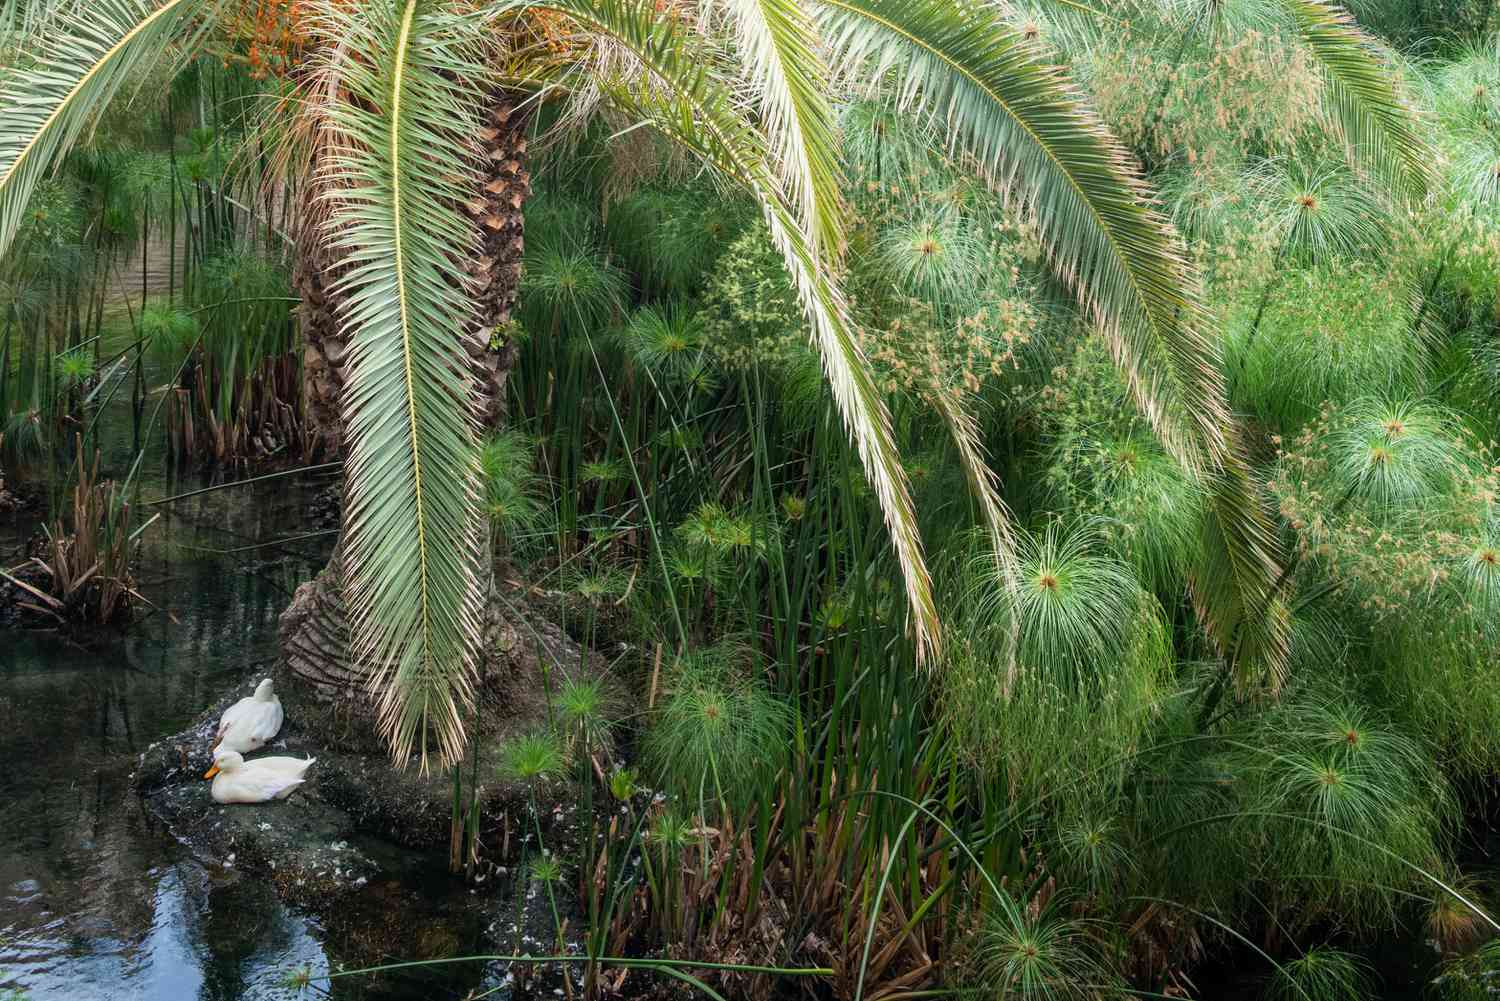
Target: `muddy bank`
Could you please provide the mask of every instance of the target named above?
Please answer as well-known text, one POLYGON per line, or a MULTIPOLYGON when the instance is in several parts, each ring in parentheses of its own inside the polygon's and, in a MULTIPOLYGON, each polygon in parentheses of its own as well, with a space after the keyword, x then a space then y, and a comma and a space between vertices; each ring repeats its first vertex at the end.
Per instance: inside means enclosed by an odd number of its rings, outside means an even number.
POLYGON ((7 480, 4 466, 0 464, 0 520, 18 518, 22 515, 40 512, 44 498, 40 490, 34 486, 22 483, 13 479, 7 480))
POLYGON ((0 518, 17 516, 24 510, 31 506, 26 498, 19 494, 6 488, 4 481, 0 478, 0 518))
POLYGON ((45 628, 56 625, 55 618, 34 607, 39 601, 28 588, 45 590, 51 577, 28 562, 39 542, 41 533, 29 531, 42 510, 41 498, 37 490, 24 488, 13 481, 8 484, 0 468, 0 524, 9 531, 21 527, 24 518, 27 524, 20 541, 15 546, 0 546, 0 569, 6 572, 0 579, 0 629, 45 628))

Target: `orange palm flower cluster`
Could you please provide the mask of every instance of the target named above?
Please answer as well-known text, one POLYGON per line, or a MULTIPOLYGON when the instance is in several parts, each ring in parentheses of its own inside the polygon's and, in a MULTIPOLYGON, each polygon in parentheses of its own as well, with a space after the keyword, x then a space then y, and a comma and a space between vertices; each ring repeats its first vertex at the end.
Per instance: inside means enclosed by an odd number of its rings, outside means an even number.
POLYGON ((246 63, 254 77, 283 76, 290 72, 300 60, 307 37, 305 28, 306 0, 244 0, 225 21, 234 44, 223 56, 224 62, 241 61, 246 63))

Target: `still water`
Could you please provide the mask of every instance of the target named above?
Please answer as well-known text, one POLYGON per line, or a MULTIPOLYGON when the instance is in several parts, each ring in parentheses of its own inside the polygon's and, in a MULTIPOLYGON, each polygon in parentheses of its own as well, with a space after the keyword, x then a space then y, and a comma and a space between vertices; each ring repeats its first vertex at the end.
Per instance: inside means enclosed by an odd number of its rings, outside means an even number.
MULTIPOLYGON (((32 1000, 104 1001, 245 1001, 299 996, 282 981, 294 969, 323 973, 340 966, 340 936, 362 936, 361 917, 340 920, 337 935, 316 918, 282 906, 269 886, 220 866, 199 864, 164 830, 131 789, 130 775, 138 755, 152 741, 179 731, 233 684, 260 673, 275 655, 276 620, 296 585, 321 567, 332 538, 303 539, 274 548, 245 548, 310 532, 306 506, 330 474, 308 474, 203 494, 156 508, 143 503, 207 485, 199 474, 173 476, 159 460, 140 477, 137 510, 162 511, 162 518, 147 530, 136 578, 155 607, 122 634, 72 636, 0 630, 0 998, 17 988, 32 1000)), ((370 924, 405 923, 412 937, 440 928, 456 952, 484 951, 484 917, 447 881, 413 869, 371 884, 370 924), (395 916, 379 895, 396 898, 407 908, 415 894, 431 905, 395 916)), ((335 997, 449 999, 499 983, 499 970, 449 969, 440 980, 417 972, 336 981, 335 997)), ((15 523, 0 519, 0 566, 15 567, 37 522, 35 511, 15 523)), ((128 417, 105 443, 105 473, 122 478, 131 458, 128 417)), ((400 959, 399 933, 384 954, 400 959)))

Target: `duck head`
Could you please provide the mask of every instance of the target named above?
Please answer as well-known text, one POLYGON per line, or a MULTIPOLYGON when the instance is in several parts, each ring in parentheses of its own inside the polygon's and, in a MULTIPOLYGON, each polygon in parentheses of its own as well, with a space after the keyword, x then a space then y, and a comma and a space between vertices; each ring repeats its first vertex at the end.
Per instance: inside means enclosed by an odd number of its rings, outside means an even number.
POLYGON ((272 679, 266 678, 259 683, 254 693, 254 698, 259 701, 268 702, 274 698, 273 683, 272 679))
POLYGON ((214 752, 213 765, 204 775, 204 779, 211 779, 220 772, 232 772, 240 768, 243 764, 243 757, 239 752, 228 750, 222 750, 214 752))

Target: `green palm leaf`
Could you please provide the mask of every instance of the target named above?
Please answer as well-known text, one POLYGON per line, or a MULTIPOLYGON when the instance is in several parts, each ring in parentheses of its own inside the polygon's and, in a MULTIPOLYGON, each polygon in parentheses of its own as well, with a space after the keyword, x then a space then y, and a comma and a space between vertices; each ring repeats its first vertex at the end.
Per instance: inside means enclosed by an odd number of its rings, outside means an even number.
POLYGON ((318 13, 319 30, 340 41, 348 53, 335 53, 343 87, 328 113, 334 141, 324 167, 332 202, 325 237, 347 269, 337 290, 350 347, 343 407, 349 445, 343 547, 343 591, 349 614, 352 657, 370 669, 381 729, 398 762, 417 752, 425 769, 430 738, 450 761, 464 748, 463 711, 471 702, 483 598, 475 416, 464 402, 470 397, 460 333, 472 307, 461 278, 461 260, 474 244, 474 231, 457 210, 475 173, 473 138, 480 130, 479 95, 468 83, 483 75, 471 56, 480 37, 479 21, 449 13, 434 0, 374 0, 358 4, 326 3, 318 13))
MULTIPOLYGON (((987 461, 978 425, 973 416, 954 395, 939 392, 932 395, 931 402, 948 428, 957 450, 972 492, 978 501, 984 519, 995 571, 995 581, 1001 585, 1011 607, 1019 607, 1021 602, 1016 537, 1010 511, 1000 494, 998 479, 987 461)), ((1010 642, 1006 652, 1006 678, 1004 690, 1008 696, 1014 684, 1017 665, 1015 658, 1020 639, 1020 616, 1010 616, 1010 642)))
POLYGON ((844 219, 835 117, 828 96, 830 75, 822 57, 816 27, 797 0, 706 0, 711 5, 724 7, 735 24, 739 45, 739 54, 759 99, 763 117, 762 127, 770 137, 770 148, 790 200, 798 206, 816 251, 834 257, 842 252, 844 219))
POLYGON ((85 128, 140 67, 159 57, 180 39, 189 18, 208 11, 208 0, 91 0, 60 4, 46 17, 32 19, 32 36, 20 47, 25 52, 19 65, 8 67, 0 81, 0 256, 9 249, 33 191, 52 164, 75 144, 85 128))
POLYGON ((1214 585, 1198 594, 1210 632, 1239 675, 1264 672, 1279 677, 1286 655, 1284 622, 1268 612, 1277 566, 1275 535, 1243 462, 1235 452, 1218 348, 1206 334, 1197 278, 1165 220, 1153 209, 1127 155, 1075 90, 1017 32, 989 11, 930 0, 819 0, 820 22, 844 76, 874 95, 889 95, 946 131, 951 145, 1016 203, 1033 211, 1052 267, 1070 286, 1103 332, 1136 402, 1167 449, 1184 467, 1205 477, 1213 494, 1205 551, 1218 557, 1196 578, 1214 585))
POLYGON ((1325 78, 1325 97, 1328 115, 1358 159, 1363 159, 1410 197, 1419 201, 1429 190, 1434 153, 1416 131, 1415 114, 1401 101, 1392 76, 1377 55, 1374 44, 1344 8, 1326 0, 1277 0, 1293 21, 1297 33, 1322 68, 1325 78))
POLYGON ((1277 691, 1284 681, 1289 664, 1291 623, 1288 610, 1277 594, 1281 576, 1277 559, 1279 546, 1260 491, 1248 471, 1248 462, 1232 454, 1224 467, 1210 478, 1210 494, 1199 560, 1188 575, 1198 616, 1224 659, 1224 672, 1243 692, 1258 684, 1277 691))
POLYGON ((652 3, 635 0, 560 0, 536 5, 561 11, 630 53, 640 72, 603 81, 613 101, 646 121, 722 175, 744 186, 756 199, 798 293, 837 403, 879 502, 898 559, 914 623, 919 656, 936 650, 940 625, 906 476, 900 462, 885 403, 854 334, 846 303, 786 197, 764 137, 736 110, 734 95, 709 72, 710 56, 679 21, 658 15, 652 3))
POLYGON ((944 130, 952 147, 1018 205, 1034 211, 1053 270, 1067 281, 1106 336, 1137 401, 1168 448, 1192 469, 1211 468, 1223 445, 1227 415, 1216 347, 1205 331, 1196 278, 1164 219, 1153 208, 1123 149, 1072 86, 1019 33, 991 11, 928 0, 818 0, 819 18, 832 51, 830 59, 853 85, 878 96, 887 94, 944 130), (1191 428, 1178 427, 1178 415, 1188 415, 1191 428))

